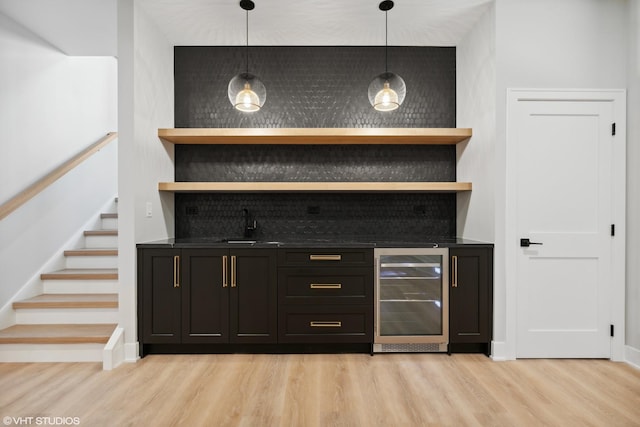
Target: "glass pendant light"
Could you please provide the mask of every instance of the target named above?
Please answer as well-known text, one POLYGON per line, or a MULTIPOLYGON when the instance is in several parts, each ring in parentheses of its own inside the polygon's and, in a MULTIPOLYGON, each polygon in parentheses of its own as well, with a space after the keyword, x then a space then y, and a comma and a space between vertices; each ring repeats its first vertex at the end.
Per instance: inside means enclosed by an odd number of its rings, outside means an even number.
POLYGON ((404 100, 406 93, 406 86, 404 80, 398 75, 388 71, 388 27, 387 12, 393 8, 394 4, 392 0, 384 0, 379 5, 379 9, 385 12, 385 72, 375 77, 373 81, 369 84, 368 93, 369 100, 374 109, 381 111, 392 111, 398 108, 404 100))
POLYGON ((249 45, 248 36, 249 32, 248 15, 248 11, 254 9, 255 5, 253 1, 249 0, 241 0, 239 4, 242 9, 246 11, 246 72, 234 76, 229 83, 228 88, 228 96, 231 103, 238 110, 244 112, 251 112, 258 111, 263 106, 266 99, 266 88, 256 75, 249 73, 249 45))

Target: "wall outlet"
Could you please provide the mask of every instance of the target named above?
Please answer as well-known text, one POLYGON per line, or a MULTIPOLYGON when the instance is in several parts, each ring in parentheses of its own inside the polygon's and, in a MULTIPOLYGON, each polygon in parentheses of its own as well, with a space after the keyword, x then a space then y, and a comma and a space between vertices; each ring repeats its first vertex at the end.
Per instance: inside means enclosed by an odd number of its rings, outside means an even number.
POLYGON ((152 216, 152 204, 151 202, 147 202, 146 205, 146 216, 147 218, 151 218, 152 216))

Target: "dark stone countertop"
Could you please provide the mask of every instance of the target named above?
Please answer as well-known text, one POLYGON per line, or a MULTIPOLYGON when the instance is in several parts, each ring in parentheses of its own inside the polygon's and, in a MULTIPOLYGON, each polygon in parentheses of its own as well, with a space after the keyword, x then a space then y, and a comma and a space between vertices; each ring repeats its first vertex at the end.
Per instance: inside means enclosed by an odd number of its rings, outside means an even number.
POLYGON ((295 239, 289 238, 280 240, 276 239, 270 240, 264 240, 226 239, 214 237, 204 237, 200 238, 172 238, 148 242, 138 243, 137 248, 250 248, 346 248, 427 248, 442 247, 447 248, 468 246, 485 247, 494 247, 493 243, 484 242, 461 238, 420 238, 408 239, 404 238, 374 239, 347 238, 341 239, 325 239, 307 238, 295 239))

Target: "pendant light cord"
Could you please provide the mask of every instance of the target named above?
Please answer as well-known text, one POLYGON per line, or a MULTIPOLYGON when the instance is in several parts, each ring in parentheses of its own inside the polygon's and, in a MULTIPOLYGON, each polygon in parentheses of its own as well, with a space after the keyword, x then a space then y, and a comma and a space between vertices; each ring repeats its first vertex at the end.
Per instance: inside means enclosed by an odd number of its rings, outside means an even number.
POLYGON ((385 11, 385 74, 389 73, 388 72, 388 13, 389 12, 385 11))
POLYGON ((248 41, 249 33, 248 14, 249 14, 247 9, 246 12, 246 72, 248 75, 249 71, 249 45, 248 41))

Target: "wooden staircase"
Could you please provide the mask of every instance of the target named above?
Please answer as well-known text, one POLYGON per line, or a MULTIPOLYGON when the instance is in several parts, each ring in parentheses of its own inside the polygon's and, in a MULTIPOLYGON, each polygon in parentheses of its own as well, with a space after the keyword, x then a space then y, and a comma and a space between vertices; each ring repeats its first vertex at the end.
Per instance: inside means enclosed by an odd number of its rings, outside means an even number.
POLYGON ((15 312, 16 324, 0 331, 0 362, 60 362, 103 361, 103 350, 118 323, 117 213, 103 213, 100 218, 101 228, 84 232, 84 248, 64 250, 65 269, 41 274, 43 293, 28 299, 13 302, 12 306, 15 312))

